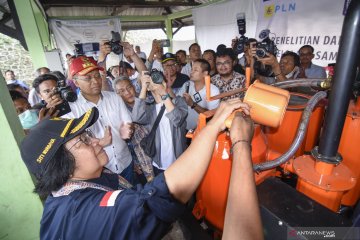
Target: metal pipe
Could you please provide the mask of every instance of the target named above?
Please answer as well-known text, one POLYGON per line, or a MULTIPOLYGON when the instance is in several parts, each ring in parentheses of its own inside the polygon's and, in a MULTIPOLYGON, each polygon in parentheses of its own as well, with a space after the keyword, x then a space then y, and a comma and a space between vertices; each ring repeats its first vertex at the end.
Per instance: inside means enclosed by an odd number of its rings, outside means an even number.
POLYGON ((274 168, 284 163, 290 159, 296 152, 301 144, 306 134, 307 127, 309 122, 312 111, 320 100, 326 97, 326 92, 322 91, 317 93, 309 100, 309 101, 302 115, 302 118, 298 129, 297 134, 293 142, 288 151, 281 156, 271 161, 265 162, 266 163, 257 164, 253 166, 254 171, 258 172, 274 168))
POLYGON ((330 94, 328 107, 326 115, 322 134, 320 140, 318 153, 327 158, 331 158, 336 157, 342 131, 350 99, 352 84, 356 75, 356 68, 359 60, 360 50, 360 0, 352 0, 348 8, 348 11, 344 19, 338 55, 335 68, 335 72, 332 89, 333 89, 330 94))

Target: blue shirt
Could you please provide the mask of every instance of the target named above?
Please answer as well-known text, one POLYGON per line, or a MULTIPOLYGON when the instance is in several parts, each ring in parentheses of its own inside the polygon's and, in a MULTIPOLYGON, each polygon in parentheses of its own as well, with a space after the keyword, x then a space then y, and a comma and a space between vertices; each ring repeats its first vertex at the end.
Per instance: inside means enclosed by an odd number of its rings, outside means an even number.
POLYGON ((305 70, 305 74, 307 78, 324 78, 328 77, 326 75, 325 69, 323 67, 316 65, 312 63, 311 62, 310 68, 306 68, 305 70))
MULTIPOLYGON (((184 205, 172 198, 170 194, 163 174, 159 174, 152 182, 148 183, 143 187, 139 185, 131 189, 124 189, 112 199, 107 197, 120 191, 107 192, 103 190, 92 188, 79 189, 72 192, 68 195, 57 197, 49 196, 45 204, 43 215, 41 222, 40 239, 151 239, 161 239, 169 229, 171 223, 177 219, 182 213, 184 209, 184 205), (105 204, 111 200, 113 204, 105 204)), ((118 179, 116 174, 111 174, 103 173, 100 178, 94 179, 90 181, 111 188, 115 190, 118 189, 118 179)))

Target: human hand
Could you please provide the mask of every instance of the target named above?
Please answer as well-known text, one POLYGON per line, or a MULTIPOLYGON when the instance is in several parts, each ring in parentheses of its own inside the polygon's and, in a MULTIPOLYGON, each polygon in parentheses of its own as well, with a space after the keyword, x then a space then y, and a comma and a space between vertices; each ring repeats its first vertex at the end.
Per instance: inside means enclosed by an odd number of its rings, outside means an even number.
POLYGON ((191 106, 189 107, 193 106, 194 102, 189 94, 185 92, 184 94, 183 92, 183 96, 188 106, 191 106))
POLYGON ((143 71, 140 77, 140 80, 142 89, 148 89, 149 86, 152 81, 150 74, 149 76, 148 73, 149 72, 143 71))
POLYGON ((52 92, 48 98, 46 100, 46 104, 47 102, 46 108, 50 109, 51 108, 56 106, 62 103, 63 101, 63 100, 60 96, 55 90, 55 87, 54 89, 53 87, 52 92))
POLYGON ((232 39, 231 46, 232 49, 233 47, 233 50, 236 44, 239 39, 237 36, 236 38, 232 39))
POLYGON ((100 139, 99 140, 99 144, 101 147, 105 147, 111 144, 112 142, 112 137, 111 128, 110 126, 106 126, 105 128, 104 137, 100 139))
POLYGON ((130 139, 132 137, 133 133, 134 127, 133 123, 123 123, 125 122, 121 123, 120 130, 120 134, 121 138, 125 140, 126 139, 130 139))
POLYGON ((148 89, 152 92, 158 95, 163 96, 161 95, 166 95, 168 92, 165 84, 165 87, 164 84, 156 84, 151 81, 149 85, 148 84, 148 89))
POLYGON ((250 113, 250 108, 248 104, 244 103, 239 99, 229 99, 229 100, 221 102, 220 106, 218 108, 215 113, 213 117, 209 122, 208 125, 212 125, 214 126, 220 131, 224 130, 226 128, 225 124, 225 120, 230 116, 233 111, 237 109, 241 109, 244 114, 249 115, 250 113))
POLYGON ((233 143, 239 140, 249 141, 247 142, 250 143, 253 137, 254 131, 254 124, 252 120, 249 115, 243 114, 242 112, 238 111, 237 113, 236 111, 234 118, 233 118, 230 130, 230 136, 231 140, 233 143))
POLYGON ((262 58, 257 57, 258 61, 262 62, 264 65, 268 65, 272 66, 273 69, 277 67, 279 67, 279 63, 277 59, 274 55, 267 52, 266 53, 266 57, 262 58))
POLYGON ((128 42, 121 42, 121 44, 119 45, 123 46, 123 52, 125 57, 131 57, 135 55, 135 51, 134 50, 133 45, 132 45, 128 42))
POLYGON ((59 110, 55 110, 55 107, 50 107, 52 108, 47 109, 49 108, 41 108, 39 112, 39 122, 44 119, 46 118, 57 117, 57 115, 58 115, 60 111, 59 110))

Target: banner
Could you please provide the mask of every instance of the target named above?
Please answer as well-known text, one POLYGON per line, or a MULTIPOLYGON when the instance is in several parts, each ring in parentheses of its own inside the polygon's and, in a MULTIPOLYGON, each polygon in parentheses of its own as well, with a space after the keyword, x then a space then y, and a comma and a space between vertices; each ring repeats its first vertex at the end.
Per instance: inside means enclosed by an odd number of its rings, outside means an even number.
POLYGON ((242 12, 246 14, 246 36, 250 37, 254 37, 256 28, 258 3, 259 0, 254 1, 244 0, 230 0, 219 3, 193 9, 192 13, 194 21, 196 38, 201 47, 201 50, 211 49, 215 50, 219 44, 224 44, 228 47, 231 47, 231 40, 239 36, 236 15, 242 12))
POLYGON ((99 42, 102 40, 111 40, 111 31, 121 32, 121 27, 119 18, 108 18, 110 19, 88 20, 67 20, 51 19, 49 23, 51 29, 54 34, 57 46, 62 52, 62 56, 64 57, 66 53, 74 54, 74 44, 79 43, 90 43, 99 42))
POLYGON ((327 66, 327 64, 336 62, 342 27, 346 7, 349 1, 347 0, 261 0, 258 15, 256 34, 258 38, 260 32, 265 29, 269 29, 271 33, 269 37, 273 39, 279 50, 278 57, 285 51, 293 51, 297 53, 300 47, 304 45, 311 45, 315 49, 313 62, 318 65, 327 66))

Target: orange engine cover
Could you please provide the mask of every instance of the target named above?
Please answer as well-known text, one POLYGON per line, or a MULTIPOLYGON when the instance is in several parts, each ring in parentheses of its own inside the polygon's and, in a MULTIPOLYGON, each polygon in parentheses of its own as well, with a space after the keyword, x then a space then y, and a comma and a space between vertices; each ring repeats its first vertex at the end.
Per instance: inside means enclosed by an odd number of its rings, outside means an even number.
MULTIPOLYGON (((230 152, 231 142, 230 138, 225 133, 221 133, 218 137, 210 164, 206 174, 196 193, 197 201, 193 212, 196 218, 204 217, 213 225, 218 229, 223 229, 224 220, 229 183, 231 172, 231 167, 232 161, 230 152)), ((265 136, 261 130, 260 125, 256 125, 252 142, 252 158, 254 163, 264 162, 266 159, 267 148, 265 140, 265 136)))
POLYGON ((338 151, 339 151, 343 158, 343 163, 351 169, 354 173, 357 179, 357 183, 353 189, 345 193, 342 199, 341 204, 349 206, 354 206, 358 200, 360 196, 360 183, 359 179, 360 175, 360 149, 359 145, 360 139, 360 98, 358 98, 357 102, 351 101, 348 110, 342 134, 338 151))
MULTIPOLYGON (((304 94, 291 93, 291 99, 283 120, 281 125, 277 128, 264 127, 264 131, 268 141, 268 147, 273 150, 281 153, 285 153, 291 145, 295 137, 300 123, 303 109, 307 106, 303 104, 299 104, 299 101, 294 102, 294 98, 298 98, 302 102, 306 101, 312 97, 304 94)), ((324 104, 318 104, 314 109, 310 119, 307 132, 305 138, 303 142, 294 156, 300 156, 306 151, 310 151, 317 143, 321 127, 323 121, 324 109, 324 104)))

